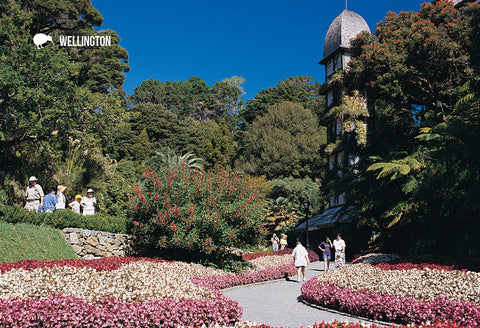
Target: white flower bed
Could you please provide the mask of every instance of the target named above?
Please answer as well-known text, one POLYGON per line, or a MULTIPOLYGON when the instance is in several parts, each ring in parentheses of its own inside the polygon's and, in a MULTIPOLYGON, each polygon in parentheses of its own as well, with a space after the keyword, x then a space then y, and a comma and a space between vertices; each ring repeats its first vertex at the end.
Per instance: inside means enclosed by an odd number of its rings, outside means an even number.
POLYGON ((468 271, 464 272, 455 270, 451 271, 446 271, 426 268, 421 270, 417 269, 403 270, 382 270, 364 263, 348 266, 342 267, 335 270, 328 271, 323 275, 317 277, 319 283, 326 283, 331 282, 342 288, 347 288, 357 291, 363 288, 373 291, 381 295, 387 295, 410 296, 420 300, 432 300, 437 297, 446 296, 453 301, 469 301, 480 306, 480 273, 468 271))

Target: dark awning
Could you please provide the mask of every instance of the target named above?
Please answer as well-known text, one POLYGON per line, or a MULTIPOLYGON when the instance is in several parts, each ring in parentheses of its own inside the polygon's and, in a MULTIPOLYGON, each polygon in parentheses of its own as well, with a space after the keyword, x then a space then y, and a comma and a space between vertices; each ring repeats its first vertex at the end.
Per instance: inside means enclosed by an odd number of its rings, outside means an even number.
MULTIPOLYGON (((331 208, 326 210, 321 213, 309 218, 309 231, 316 230, 333 226, 337 222, 344 222, 349 218, 348 214, 340 212, 343 207, 337 207, 331 208)), ((294 229, 297 230, 306 230, 306 222, 303 222, 294 229)))

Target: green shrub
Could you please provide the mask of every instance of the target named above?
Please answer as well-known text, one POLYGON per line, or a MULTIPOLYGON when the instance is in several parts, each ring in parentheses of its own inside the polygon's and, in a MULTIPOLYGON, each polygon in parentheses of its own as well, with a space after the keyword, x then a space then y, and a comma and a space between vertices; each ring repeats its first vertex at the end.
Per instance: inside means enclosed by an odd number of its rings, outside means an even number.
POLYGON ((116 233, 127 233, 127 225, 125 219, 100 213, 89 216, 82 216, 84 215, 74 213, 68 209, 55 211, 51 213, 38 213, 26 211, 26 210, 17 206, 2 205, 0 207, 0 220, 10 223, 28 223, 36 225, 41 225, 48 226, 59 229, 68 228, 80 228, 101 231, 106 231, 116 233))
MULTIPOLYGON (((135 187, 136 195, 132 200, 129 216, 136 219, 132 223, 132 232, 137 238, 137 251, 146 256, 167 256, 181 258, 193 257, 200 262, 204 261, 211 262, 213 253, 221 257, 227 247, 243 247, 247 245, 257 244, 264 232, 262 228, 264 203, 263 199, 257 199, 257 193, 245 179, 224 170, 210 171, 206 173, 183 168, 179 169, 170 168, 158 174, 153 171, 147 171, 144 175, 145 180, 142 189, 135 187)), ((231 261, 224 257, 218 265, 223 266, 222 261, 226 263, 231 261)))

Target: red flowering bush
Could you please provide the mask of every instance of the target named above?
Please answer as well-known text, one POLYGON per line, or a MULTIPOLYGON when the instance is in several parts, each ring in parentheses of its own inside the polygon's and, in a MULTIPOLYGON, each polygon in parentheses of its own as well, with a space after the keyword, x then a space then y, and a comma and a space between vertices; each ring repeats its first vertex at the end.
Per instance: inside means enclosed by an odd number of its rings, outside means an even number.
POLYGON ((188 253, 189 257, 198 254, 209 254, 221 251, 226 247, 239 247, 257 243, 264 233, 262 229, 262 218, 263 200, 258 199, 258 194, 246 180, 227 170, 210 171, 207 173, 183 168, 178 170, 168 169, 158 174, 154 171, 146 171, 142 188, 135 187, 136 195, 133 197, 129 214, 133 221, 132 232, 137 238, 137 250, 142 254, 152 256, 188 253))

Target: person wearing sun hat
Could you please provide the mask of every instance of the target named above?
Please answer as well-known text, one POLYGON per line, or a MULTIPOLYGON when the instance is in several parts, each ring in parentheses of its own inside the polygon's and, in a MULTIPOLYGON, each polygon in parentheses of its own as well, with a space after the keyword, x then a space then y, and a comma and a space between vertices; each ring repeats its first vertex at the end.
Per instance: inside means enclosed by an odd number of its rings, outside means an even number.
POLYGON ((65 192, 66 186, 60 185, 58 185, 57 188, 57 194, 56 192, 57 202, 55 207, 58 211, 58 209, 65 209, 66 199, 63 193, 65 192))
POLYGON ((92 215, 95 214, 95 209, 96 203, 97 205, 96 198, 92 195, 94 194, 94 190, 90 188, 87 191, 87 196, 83 197, 80 203, 80 204, 83 208, 83 214, 84 216, 88 215, 92 215))
POLYGON ((72 210, 75 213, 80 214, 80 207, 81 207, 80 203, 82 199, 82 196, 78 194, 77 194, 74 201, 68 204, 68 205, 72 210))
POLYGON ((29 179, 30 184, 27 188, 25 194, 26 201, 25 208, 26 209, 30 211, 39 211, 39 208, 43 207, 44 192, 43 191, 42 187, 38 184, 38 180, 35 176, 31 176, 29 179))

